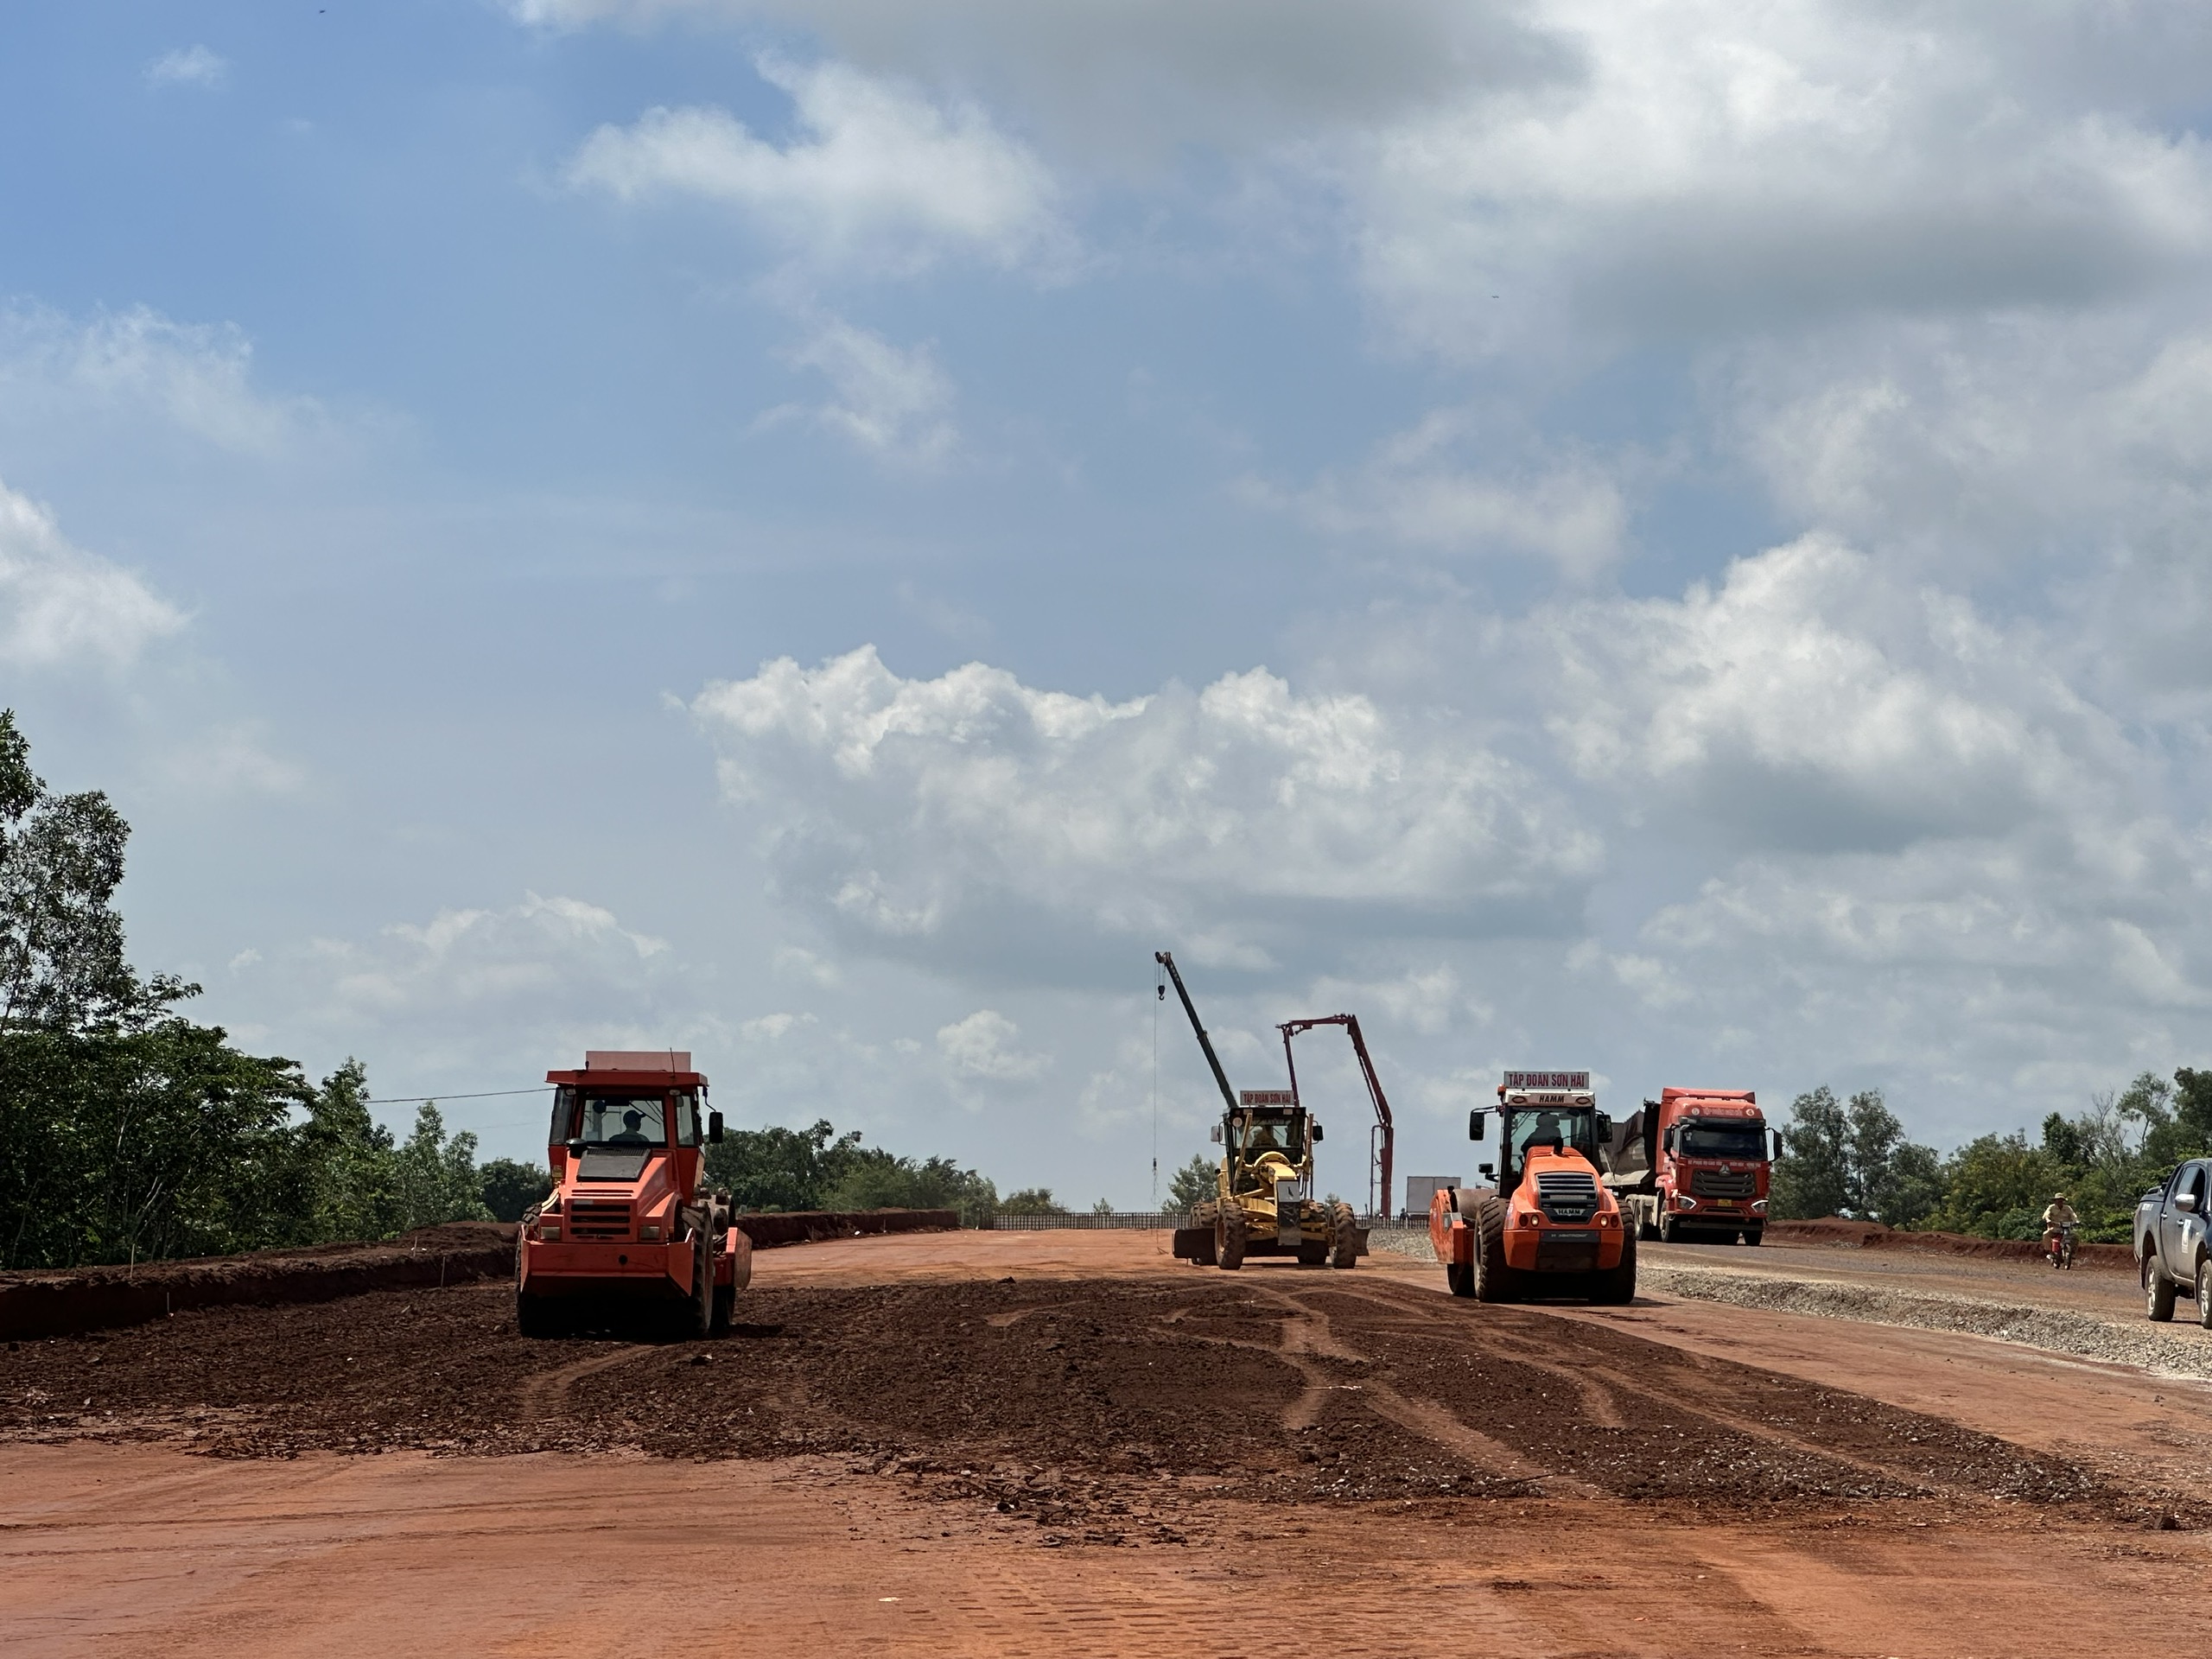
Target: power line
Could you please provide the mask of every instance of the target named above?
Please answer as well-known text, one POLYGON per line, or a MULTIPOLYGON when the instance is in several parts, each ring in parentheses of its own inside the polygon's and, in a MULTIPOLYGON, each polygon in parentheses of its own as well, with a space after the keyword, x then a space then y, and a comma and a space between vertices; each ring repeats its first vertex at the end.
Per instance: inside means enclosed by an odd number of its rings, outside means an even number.
POLYGON ((555 1085, 546 1084, 527 1089, 452 1094, 435 1094, 421 1096, 393 1097, 368 1096, 369 1100, 375 1104, 435 1103, 455 1100, 510 1096, 545 1092, 555 1085))

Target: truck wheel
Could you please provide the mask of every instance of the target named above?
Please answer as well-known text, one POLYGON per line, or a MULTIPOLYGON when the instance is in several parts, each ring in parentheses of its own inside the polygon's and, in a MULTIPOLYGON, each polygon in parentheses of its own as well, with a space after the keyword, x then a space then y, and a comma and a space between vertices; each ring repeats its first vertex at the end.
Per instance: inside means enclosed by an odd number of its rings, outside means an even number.
POLYGON ((1329 1264, 1334 1268, 1349 1270, 1356 1268, 1357 1258, 1357 1218, 1349 1203, 1339 1202, 1333 1209, 1332 1249, 1329 1264))
POLYGON ((1459 1298, 1471 1298, 1475 1294, 1472 1267, 1454 1263, 1446 1263, 1447 1285, 1451 1294, 1459 1298))
POLYGON ((1743 1241, 1745 1245, 1756 1247, 1761 1243, 1763 1236, 1763 1227, 1752 1227, 1744 1230, 1743 1241))
POLYGON ((1475 1299, 1488 1303, 1506 1303, 1517 1300, 1517 1274, 1506 1263, 1503 1245, 1505 1205, 1496 1198, 1484 1199, 1478 1209, 1477 1221, 1478 1236, 1474 1263, 1471 1269, 1475 1299))
POLYGON ((2195 1295, 2197 1321, 2201 1326, 2212 1331, 2212 1257, 2199 1262, 2195 1284, 2195 1295))
POLYGON ((1681 1231, 1678 1219, 1671 1213, 1662 1213, 1657 1225, 1657 1235, 1659 1242, 1671 1245, 1680 1242, 1681 1231))
POLYGON ((1247 1238, 1246 1217, 1240 1206, 1230 1206, 1223 1209, 1217 1230, 1218 1266, 1224 1270, 1240 1269, 1245 1258, 1247 1238))
POLYGON ((1638 1239, 1645 1241, 1656 1241, 1659 1236, 1659 1228, 1655 1213, 1648 1211, 1639 1205, 1636 1213, 1636 1224, 1638 1239))
POLYGON ((1614 1269, 1599 1271, 1592 1275, 1593 1281, 1592 1301, 1605 1305, 1628 1305, 1634 1300, 1637 1270, 1637 1243, 1632 1229, 1625 1229, 1621 1260, 1614 1269))
POLYGON ((2145 1255, 2142 1263, 2142 1282, 2145 1294, 2146 1315, 2149 1319, 2158 1322, 2170 1321, 2173 1316, 2177 1289, 2158 1268, 2154 1255, 2145 1255))

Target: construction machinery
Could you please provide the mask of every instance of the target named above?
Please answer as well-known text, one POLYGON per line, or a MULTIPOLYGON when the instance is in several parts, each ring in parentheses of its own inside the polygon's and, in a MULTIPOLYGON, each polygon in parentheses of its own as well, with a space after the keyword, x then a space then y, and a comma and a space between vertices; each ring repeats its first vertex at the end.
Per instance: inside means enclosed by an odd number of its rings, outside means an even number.
MULTIPOLYGON (((1492 1303, 1563 1295, 1623 1305, 1634 1299, 1637 1231, 1599 1177, 1600 1151, 1611 1136, 1611 1122, 1597 1109, 1587 1071, 1507 1072, 1497 1091, 1500 1137, 1499 1162, 1478 1166, 1494 1187, 1446 1187, 1435 1193, 1430 1209, 1430 1238, 1452 1294, 1492 1303)), ((1470 1113, 1470 1140, 1484 1140, 1488 1112, 1478 1108, 1470 1113)))
POLYGON ((1665 1242, 1761 1243, 1767 1215, 1772 1152, 1779 1147, 1780 1134, 1769 1128, 1752 1091, 1669 1086, 1612 1131, 1606 1181, 1642 1238, 1665 1242))
POLYGON ((1300 1108, 1294 1090, 1233 1090, 1170 953, 1160 950, 1154 957, 1182 1003, 1224 1103, 1224 1118, 1213 1127, 1211 1140, 1223 1147, 1215 1198, 1195 1206, 1187 1226, 1174 1230, 1172 1249, 1176 1257, 1227 1269, 1239 1269, 1249 1256, 1290 1256, 1302 1265, 1351 1268, 1366 1251, 1366 1236, 1349 1203, 1321 1201, 1313 1191, 1313 1148, 1323 1138, 1322 1126, 1300 1108))
POLYGON ((1291 1039, 1297 1034, 1325 1025, 1344 1027, 1363 1078, 1376 1117, 1370 1135, 1368 1202, 1364 1214, 1372 1217, 1389 1204, 1392 1184, 1394 1131, 1389 1106, 1378 1079, 1357 1018, 1348 1013, 1288 1021, 1277 1027, 1282 1036, 1294 1105, 1299 1103, 1299 1088, 1291 1039))
POLYGON ((707 1109, 707 1077, 693 1070, 689 1052, 590 1051, 582 1070, 548 1071, 554 1094, 547 1152, 555 1189, 547 1199, 523 1217, 518 1244, 516 1317, 524 1336, 556 1335, 586 1316, 659 1306, 690 1333, 705 1337, 728 1327, 736 1294, 749 1282, 752 1245, 733 1222, 729 1195, 709 1191, 703 1184, 704 1147, 722 1138, 721 1115, 707 1109))

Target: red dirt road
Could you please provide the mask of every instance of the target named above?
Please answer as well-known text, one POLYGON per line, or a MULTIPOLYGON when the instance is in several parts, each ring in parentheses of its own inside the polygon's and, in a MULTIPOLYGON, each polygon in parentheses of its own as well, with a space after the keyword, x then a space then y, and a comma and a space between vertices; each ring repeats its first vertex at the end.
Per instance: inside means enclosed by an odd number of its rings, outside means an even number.
POLYGON ((759 1257, 748 1332, 710 1347, 604 1340, 521 1344, 491 1289, 369 1296, 323 1309, 213 1310, 137 1332, 0 1353, 0 1649, 16 1653, 640 1653, 648 1650, 1224 1655, 1322 1645, 1354 1652, 2004 1654, 2030 1643, 2111 1654, 2165 1652, 2212 1560, 2193 1497, 2212 1432, 2207 1394, 2116 1369, 2054 1363, 1993 1343, 1650 1297, 1627 1310, 1484 1308, 1441 1296, 1437 1270, 1377 1256, 1351 1274, 1255 1265, 1234 1276, 1173 1264, 1143 1234, 969 1234, 822 1243, 759 1257))

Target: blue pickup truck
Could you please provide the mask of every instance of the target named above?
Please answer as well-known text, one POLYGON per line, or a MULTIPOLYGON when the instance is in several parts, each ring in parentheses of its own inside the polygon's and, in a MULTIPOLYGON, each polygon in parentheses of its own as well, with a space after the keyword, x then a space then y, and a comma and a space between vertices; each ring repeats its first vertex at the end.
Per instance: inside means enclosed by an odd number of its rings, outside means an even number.
POLYGON ((2160 1322, 2172 1319, 2177 1293, 2193 1298, 2199 1324, 2212 1330, 2212 1218, 2206 1213, 2212 1205, 2212 1159, 2196 1159, 2182 1163, 2160 1186, 2145 1194, 2137 1208, 2133 1236, 2149 1319, 2160 1322))

